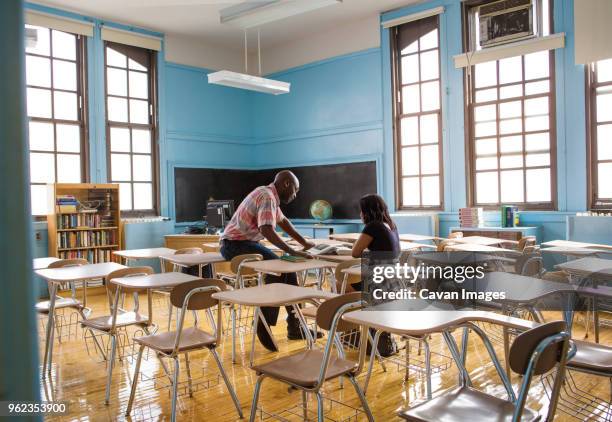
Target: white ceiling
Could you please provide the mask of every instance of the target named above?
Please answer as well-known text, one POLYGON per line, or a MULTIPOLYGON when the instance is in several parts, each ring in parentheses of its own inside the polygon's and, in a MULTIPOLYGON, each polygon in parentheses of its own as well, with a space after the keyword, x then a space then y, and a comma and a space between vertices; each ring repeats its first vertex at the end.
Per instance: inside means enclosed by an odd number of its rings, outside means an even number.
MULTIPOLYGON (((242 30, 219 24, 219 10, 243 1, 219 0, 43 0, 38 3, 108 20, 141 27, 169 34, 198 39, 206 43, 232 49, 243 49, 243 35, 242 30)), ((420 1, 418 0, 344 0, 342 3, 268 24, 261 28, 262 49, 291 42, 334 29, 335 27, 376 14, 420 1)), ((254 34, 248 40, 254 48, 254 34)))

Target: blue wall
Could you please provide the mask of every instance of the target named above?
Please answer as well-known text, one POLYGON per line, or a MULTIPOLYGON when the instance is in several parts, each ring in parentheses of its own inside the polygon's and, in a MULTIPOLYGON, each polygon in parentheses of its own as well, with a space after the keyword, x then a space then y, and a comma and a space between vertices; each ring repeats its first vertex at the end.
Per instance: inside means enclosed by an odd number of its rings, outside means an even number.
MULTIPOLYGON (((159 85, 160 91, 159 128, 161 213, 174 218, 174 167, 261 168, 376 160, 378 171, 378 190, 394 209, 394 163, 392 127, 389 31, 381 28, 381 47, 332 58, 276 73, 272 77, 292 83, 290 95, 272 96, 210 85, 206 81, 208 70, 166 62, 163 53, 159 54, 159 85)), ((522 212, 522 224, 543 225, 543 239, 564 237, 566 214, 586 210, 586 159, 584 111, 584 66, 574 65, 573 2, 554 0, 555 32, 566 32, 566 48, 555 51, 558 212, 522 212)), ((444 183, 444 212, 439 215, 439 232, 445 235, 450 227, 458 224, 457 209, 466 205, 463 71, 454 67, 453 56, 462 52, 461 39, 460 0, 432 0, 381 15, 383 21, 439 6, 446 8, 440 19, 440 37, 443 125, 444 183)), ((97 34, 88 41, 90 116, 91 181, 106 181, 106 159, 103 112, 102 43, 99 36, 100 20, 59 11, 55 12, 94 22, 97 34)), ((498 220, 495 213, 486 218, 494 225, 498 220)), ((52 11, 41 6, 29 5, 29 7, 52 11)), ((394 218, 403 219, 400 212, 394 218)), ((135 28, 128 29, 149 33, 135 28)))
MULTIPOLYGON (((381 29, 381 47, 302 66, 272 76, 292 83, 292 93, 281 98, 253 94, 254 121, 253 132, 258 166, 269 167, 281 166, 285 163, 313 164, 359 160, 361 156, 375 157, 379 162, 379 188, 390 206, 394 209, 394 166, 391 100, 391 79, 389 30, 381 29)), ((586 210, 586 164, 584 66, 574 64, 573 2, 554 0, 555 32, 566 32, 566 47, 555 51, 558 212, 521 212, 521 225, 542 225, 542 238, 546 240, 565 237, 565 215, 586 210)), ((463 70, 454 68, 453 56, 462 53, 461 4, 460 0, 434 0, 382 14, 381 22, 439 6, 445 9, 440 18, 440 42, 443 122, 444 188, 445 212, 439 214, 439 233, 447 235, 449 227, 458 225, 457 209, 465 206, 467 192, 465 162, 463 70)), ((487 222, 492 225, 499 224, 498 213, 487 213, 487 222)), ((401 213, 396 213, 393 218, 402 219, 401 213)))

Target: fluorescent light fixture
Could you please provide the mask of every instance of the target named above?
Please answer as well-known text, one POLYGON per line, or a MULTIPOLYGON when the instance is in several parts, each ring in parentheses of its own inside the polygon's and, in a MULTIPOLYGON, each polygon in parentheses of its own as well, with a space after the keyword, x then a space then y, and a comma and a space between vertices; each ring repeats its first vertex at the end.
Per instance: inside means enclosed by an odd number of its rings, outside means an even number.
POLYGON ((260 77, 246 74, 224 70, 208 74, 208 83, 237 88, 245 89, 264 93, 277 95, 289 93, 290 89, 290 83, 260 77))
POLYGON ((325 7, 340 3, 344 0, 260 0, 256 1, 248 1, 220 10, 220 23, 229 24, 245 29, 257 27, 265 24, 325 7))

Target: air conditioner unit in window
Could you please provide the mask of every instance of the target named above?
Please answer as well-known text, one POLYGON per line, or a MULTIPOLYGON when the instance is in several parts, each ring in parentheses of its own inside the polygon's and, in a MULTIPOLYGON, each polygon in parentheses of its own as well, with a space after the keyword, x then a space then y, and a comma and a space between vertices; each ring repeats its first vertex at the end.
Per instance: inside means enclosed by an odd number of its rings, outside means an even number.
POLYGON ((489 47, 501 44, 533 37, 537 35, 534 30, 534 21, 536 21, 534 4, 534 0, 503 0, 485 4, 478 8, 478 20, 479 40, 480 47, 489 47))

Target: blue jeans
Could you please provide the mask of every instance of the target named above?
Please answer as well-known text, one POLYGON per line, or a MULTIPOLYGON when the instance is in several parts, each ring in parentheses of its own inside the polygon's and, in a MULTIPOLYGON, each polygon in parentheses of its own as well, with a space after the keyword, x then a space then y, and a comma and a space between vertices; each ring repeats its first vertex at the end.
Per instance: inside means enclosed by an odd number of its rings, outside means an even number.
MULTIPOLYGON (((255 241, 239 240, 230 240, 225 239, 221 241, 220 254, 228 261, 239 255, 248 254, 258 254, 262 255, 264 260, 279 259, 277 255, 268 248, 255 241)), ((264 280, 265 284, 282 283, 293 285, 298 285, 297 281, 297 277, 295 273, 290 273, 279 276, 265 275, 264 280)), ((276 325, 279 311, 279 307, 262 307, 261 311, 269 325, 273 326, 276 325)), ((287 320, 288 324, 297 324, 297 320, 293 313, 291 306, 286 306, 287 314, 287 320)))

